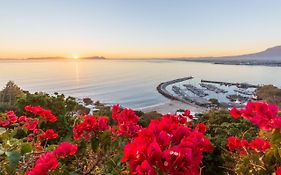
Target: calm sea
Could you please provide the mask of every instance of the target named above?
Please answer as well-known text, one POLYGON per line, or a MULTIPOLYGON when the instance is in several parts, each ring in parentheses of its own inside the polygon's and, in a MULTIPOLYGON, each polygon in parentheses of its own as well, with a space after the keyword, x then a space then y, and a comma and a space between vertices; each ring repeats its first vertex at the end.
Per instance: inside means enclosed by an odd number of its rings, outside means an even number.
POLYGON ((12 80, 21 87, 32 92, 41 91, 52 93, 57 92, 76 97, 90 97, 95 100, 108 103, 118 103, 127 107, 138 108, 150 106, 165 102, 166 100, 163 96, 156 91, 156 87, 160 82, 187 76, 193 76, 200 79, 234 82, 246 82, 254 84, 272 84, 281 87, 281 67, 251 66, 229 65, 220 65, 205 63, 198 63, 177 61, 155 60, 100 60, 75 60, 63 61, 65 60, 47 61, 0 61, 0 86, 3 87, 7 81, 12 80))

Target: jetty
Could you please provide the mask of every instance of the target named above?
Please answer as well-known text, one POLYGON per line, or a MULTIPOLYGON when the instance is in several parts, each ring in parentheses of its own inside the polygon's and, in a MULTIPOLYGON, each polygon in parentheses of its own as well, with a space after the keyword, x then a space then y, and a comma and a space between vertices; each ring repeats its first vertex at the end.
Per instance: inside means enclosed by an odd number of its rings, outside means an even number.
POLYGON ((210 104, 210 102, 208 100, 201 97, 192 97, 185 93, 184 90, 179 87, 174 85, 172 86, 172 90, 176 95, 173 94, 167 90, 167 86, 184 81, 194 78, 191 76, 189 77, 181 78, 165 82, 160 83, 157 87, 158 92, 164 96, 170 99, 175 100, 181 101, 181 102, 189 104, 191 102, 197 105, 204 106, 209 106, 210 104))
POLYGON ((186 77, 173 80, 165 82, 160 83, 157 87, 158 88, 156 88, 159 93, 168 98, 173 100, 177 100, 183 102, 187 103, 186 102, 186 101, 179 97, 175 96, 172 94, 167 90, 167 86, 177 83, 188 80, 193 79, 193 77, 191 76, 187 77, 186 77))
POLYGON ((201 89, 200 89, 190 84, 184 84, 183 86, 187 88, 187 90, 191 91, 192 93, 200 97, 204 97, 208 95, 209 94, 203 91, 205 90, 201 89))
POLYGON ((203 83, 210 83, 223 85, 228 86, 235 86, 239 88, 246 88, 244 89, 251 88, 257 88, 260 86, 256 85, 255 85, 247 83, 233 83, 218 81, 202 80, 200 81, 203 83))

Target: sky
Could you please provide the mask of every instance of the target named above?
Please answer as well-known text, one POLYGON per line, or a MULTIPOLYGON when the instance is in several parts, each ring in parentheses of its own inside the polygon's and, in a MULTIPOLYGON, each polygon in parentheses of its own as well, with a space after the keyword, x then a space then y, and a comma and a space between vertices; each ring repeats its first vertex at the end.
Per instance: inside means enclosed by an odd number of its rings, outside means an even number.
POLYGON ((109 58, 161 58, 184 57, 211 56, 236 55, 261 51, 271 46, 281 45, 281 0, 275 0, 39 0, 0 0, 0 58, 52 57, 54 56, 67 57, 102 56, 109 58))

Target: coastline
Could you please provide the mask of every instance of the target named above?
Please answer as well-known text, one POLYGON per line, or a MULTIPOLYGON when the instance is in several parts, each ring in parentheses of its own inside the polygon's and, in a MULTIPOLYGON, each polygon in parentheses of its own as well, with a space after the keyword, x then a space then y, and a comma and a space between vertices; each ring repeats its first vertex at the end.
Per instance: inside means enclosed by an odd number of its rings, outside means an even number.
POLYGON ((178 110, 181 109, 185 110, 186 109, 190 110, 193 113, 200 113, 205 112, 209 110, 208 108, 203 107, 190 103, 185 103, 175 100, 167 100, 166 102, 155 105, 142 108, 136 109, 144 112, 150 112, 154 111, 158 112, 162 114, 174 113, 178 110))

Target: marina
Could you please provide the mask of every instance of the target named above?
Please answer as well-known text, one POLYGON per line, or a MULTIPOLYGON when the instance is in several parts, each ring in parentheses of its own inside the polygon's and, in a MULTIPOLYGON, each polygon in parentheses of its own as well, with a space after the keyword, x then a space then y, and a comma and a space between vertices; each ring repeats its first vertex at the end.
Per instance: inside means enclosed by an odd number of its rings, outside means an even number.
POLYGON ((185 84, 182 86, 186 87, 186 89, 190 91, 200 97, 203 97, 208 95, 209 94, 203 91, 205 90, 201 89, 200 89, 190 84, 185 84))
POLYGON ((202 83, 210 83, 222 85, 227 86, 235 86, 239 88, 246 88, 244 89, 251 88, 256 88, 260 87, 258 85, 254 85, 246 83, 232 83, 228 82, 216 81, 205 80, 201 80, 202 83))
POLYGON ((223 89, 217 87, 213 85, 204 83, 202 83, 198 84, 202 87, 203 87, 211 91, 213 91, 217 93, 227 93, 227 91, 223 89))
POLYGON ((180 101, 188 104, 192 103, 199 106, 204 107, 215 107, 219 106, 224 107, 234 107, 232 106, 240 107, 244 105, 248 101, 254 100, 255 90, 258 86, 246 83, 229 83, 217 81, 199 80, 191 76, 187 77, 181 78, 161 83, 157 87, 158 92, 170 99, 180 101), (214 103, 215 100, 219 103, 214 103), (185 83, 186 80, 189 83, 185 83))

